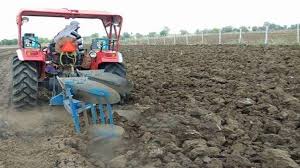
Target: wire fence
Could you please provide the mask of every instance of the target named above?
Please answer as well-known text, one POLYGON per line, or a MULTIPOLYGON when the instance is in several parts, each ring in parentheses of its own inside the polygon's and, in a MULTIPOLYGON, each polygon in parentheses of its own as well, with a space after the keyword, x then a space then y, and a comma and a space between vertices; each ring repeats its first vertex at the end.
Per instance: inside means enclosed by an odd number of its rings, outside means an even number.
POLYGON ((269 31, 267 26, 265 31, 256 32, 241 32, 243 31, 228 33, 223 33, 221 30, 217 33, 208 33, 202 32, 199 34, 194 34, 180 35, 176 34, 162 37, 163 36, 157 37, 151 37, 133 38, 121 40, 121 45, 172 45, 181 44, 185 45, 202 44, 237 44, 260 45, 264 44, 267 45, 295 45, 300 43, 299 24, 296 29, 276 31, 269 31))
MULTIPOLYGON (((132 37, 134 38, 125 39, 120 41, 121 45, 175 45, 180 44, 184 45, 207 44, 237 44, 260 45, 300 45, 300 31, 299 24, 297 24, 296 28, 292 29, 273 31, 269 31, 268 25, 265 27, 265 31, 251 31, 243 32, 241 28, 239 32, 223 33, 221 28, 218 33, 201 32, 198 34, 191 34, 181 35, 175 34, 167 36, 149 37, 145 36, 141 38, 132 37)), ((0 49, 3 48, 17 48, 17 46, 15 45, 6 46, 0 45, 0 49)), ((86 38, 85 41, 86 45, 91 43, 91 38, 86 38)))

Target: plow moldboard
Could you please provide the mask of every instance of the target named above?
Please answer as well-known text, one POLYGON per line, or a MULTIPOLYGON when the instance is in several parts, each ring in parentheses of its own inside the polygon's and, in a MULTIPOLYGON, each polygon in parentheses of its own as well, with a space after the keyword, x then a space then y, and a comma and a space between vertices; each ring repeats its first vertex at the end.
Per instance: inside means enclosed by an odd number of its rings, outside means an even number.
POLYGON ((78 71, 79 75, 88 77, 91 80, 105 84, 105 85, 110 87, 117 91, 120 95, 124 95, 130 93, 133 89, 133 83, 130 81, 115 74, 110 73, 108 72, 104 72, 100 70, 85 70, 81 71, 78 71))
POLYGON ((68 78, 58 78, 63 89, 64 88, 65 88, 64 84, 69 83, 72 87, 73 92, 74 90, 74 98, 81 101, 90 103, 95 104, 107 104, 107 102, 104 97, 101 98, 99 103, 99 97, 99 96, 92 93, 98 90, 101 90, 109 93, 109 97, 108 100, 110 104, 115 104, 119 102, 120 100, 120 96, 118 92, 111 88, 101 83, 87 79, 86 77, 70 77, 68 78))

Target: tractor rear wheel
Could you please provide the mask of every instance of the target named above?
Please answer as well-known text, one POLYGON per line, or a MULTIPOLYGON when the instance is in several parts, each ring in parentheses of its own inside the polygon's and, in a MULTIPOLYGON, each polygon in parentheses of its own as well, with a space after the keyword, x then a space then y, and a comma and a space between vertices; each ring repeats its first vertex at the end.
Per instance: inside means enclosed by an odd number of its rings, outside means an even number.
MULTIPOLYGON (((109 72, 113 74, 115 74, 123 78, 126 78, 126 69, 124 65, 125 64, 119 63, 105 63, 100 66, 100 69, 104 69, 104 72, 109 72)), ((120 104, 123 104, 128 101, 129 96, 128 94, 119 95, 121 96, 121 99, 120 104)))
POLYGON ((109 63, 105 64, 103 68, 104 70, 104 72, 109 72, 117 75, 124 78, 126 77, 126 70, 124 64, 118 63, 109 63))
POLYGON ((38 78, 37 63, 34 62, 20 61, 17 56, 14 56, 12 62, 12 101, 15 106, 16 107, 20 108, 21 107, 29 106, 33 106, 37 104, 38 92, 38 78))

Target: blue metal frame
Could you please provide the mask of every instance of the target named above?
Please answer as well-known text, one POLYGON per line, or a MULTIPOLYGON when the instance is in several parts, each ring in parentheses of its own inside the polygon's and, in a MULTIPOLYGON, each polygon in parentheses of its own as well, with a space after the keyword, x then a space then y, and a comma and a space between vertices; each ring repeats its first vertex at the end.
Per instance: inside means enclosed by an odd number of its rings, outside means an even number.
POLYGON ((62 106, 62 104, 65 108, 72 116, 73 121, 76 133, 80 133, 80 121, 79 114, 84 111, 87 110, 91 110, 92 118, 92 123, 96 125, 99 120, 96 111, 99 110, 100 121, 101 120, 100 124, 106 124, 106 116, 104 112, 103 104, 101 104, 101 99, 105 98, 106 102, 106 110, 108 113, 108 120, 110 125, 113 125, 113 116, 112 107, 109 101, 110 94, 109 93, 106 89, 98 88, 92 88, 87 92, 94 95, 99 98, 99 103, 98 105, 89 103, 87 102, 82 102, 73 98, 73 91, 74 93, 73 87, 74 83, 71 81, 65 81, 64 85, 65 90, 62 92, 54 96, 50 99, 50 105, 57 106, 62 106))

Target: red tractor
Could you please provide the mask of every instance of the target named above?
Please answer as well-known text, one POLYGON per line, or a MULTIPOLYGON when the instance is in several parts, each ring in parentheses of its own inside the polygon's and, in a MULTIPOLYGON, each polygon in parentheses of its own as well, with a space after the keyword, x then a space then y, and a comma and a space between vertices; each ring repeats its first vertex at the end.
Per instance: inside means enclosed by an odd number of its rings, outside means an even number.
MULTIPOLYGON (((87 93, 80 94, 75 90, 73 85, 78 85, 78 89, 84 92, 94 93, 95 88, 102 89, 107 86, 109 95, 113 95, 111 89, 118 93, 122 100, 128 95, 132 85, 126 79, 126 73, 123 61, 123 55, 119 52, 120 42, 119 43, 122 24, 122 16, 105 12, 94 11, 78 10, 60 9, 52 10, 48 9, 44 10, 24 9, 19 12, 17 17, 18 33, 18 43, 17 56, 14 57, 12 62, 13 76, 13 84, 12 101, 16 107, 23 107, 29 105, 36 105, 38 98, 38 91, 40 87, 44 87, 53 92, 53 98, 49 103, 53 105, 63 104, 66 96, 77 96, 77 92, 81 96, 85 96, 87 93), (78 33, 79 25, 78 21, 73 21, 63 30, 56 35, 50 44, 46 46, 42 46, 37 36, 33 33, 26 33, 22 35, 22 25, 29 20, 28 16, 51 17, 62 17, 66 19, 86 18, 87 19, 97 19, 103 26, 106 32, 106 38, 94 38, 90 44, 83 44, 82 36, 78 33), (72 83, 70 95, 67 95, 65 84, 70 84, 70 80, 72 83), (64 91, 64 94, 57 99, 57 93, 64 91), (86 81, 82 86, 80 83, 81 81, 86 81), (85 90, 93 87, 94 90, 85 90)), ((84 100, 89 101, 90 97, 88 96, 84 100)), ((94 101, 90 104, 96 104, 94 101)))

